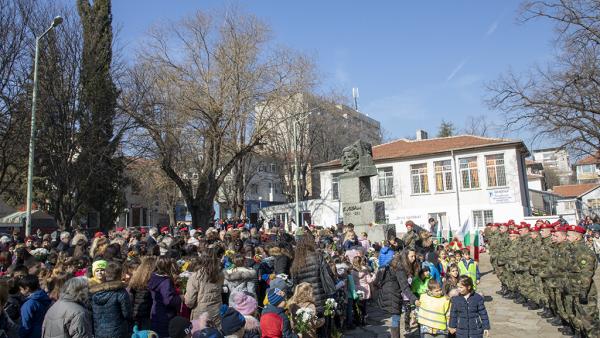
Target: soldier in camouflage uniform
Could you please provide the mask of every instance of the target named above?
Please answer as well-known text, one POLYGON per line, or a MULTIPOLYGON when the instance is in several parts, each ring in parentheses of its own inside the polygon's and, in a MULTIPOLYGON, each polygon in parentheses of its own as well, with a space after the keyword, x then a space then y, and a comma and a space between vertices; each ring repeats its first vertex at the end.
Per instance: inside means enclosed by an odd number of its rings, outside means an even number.
POLYGON ((497 267, 497 241, 496 239, 498 235, 498 231, 499 223, 488 223, 485 228, 484 233, 484 237, 487 243, 487 247, 490 257, 490 263, 492 266, 494 272, 496 273, 497 267))
POLYGON ((528 249, 531 244, 531 239, 529 235, 529 229, 530 225, 522 221, 517 227, 519 232, 519 236, 516 241, 516 246, 513 253, 516 257, 511 269, 514 273, 515 291, 518 293, 514 303, 523 304, 527 303, 527 299, 529 298, 531 278, 529 274, 529 264, 530 260, 527 254, 528 249))
POLYGON ((555 249, 553 252, 552 261, 554 264, 547 274, 552 291, 551 296, 554 313, 557 314, 550 323, 555 326, 562 326, 568 323, 569 316, 564 301, 564 291, 567 284, 567 280, 565 277, 565 273, 568 269, 567 265, 569 264, 570 247, 566 235, 566 227, 561 225, 554 230, 553 237, 553 241, 555 249))
POLYGON ((501 224, 499 228, 498 233, 494 240, 494 244, 491 250, 495 251, 495 261, 496 267, 495 271, 497 276, 501 283, 501 289, 496 293, 503 296, 507 296, 509 293, 506 282, 508 271, 507 273, 506 249, 509 243, 508 234, 508 228, 507 224, 501 224))
POLYGON ((508 245, 504 249, 501 256, 503 257, 506 263, 506 269, 503 275, 506 275, 505 280, 506 285, 508 292, 505 298, 510 299, 517 299, 519 295, 518 291, 518 286, 516 278, 516 274, 519 269, 517 260, 519 255, 520 249, 520 243, 519 239, 520 235, 519 231, 514 229, 509 231, 509 240, 508 245))
POLYGON ((555 316, 551 309, 550 296, 552 290, 547 279, 542 276, 546 275, 553 266, 551 259, 553 254, 552 233, 553 227, 550 223, 541 221, 543 222, 538 222, 540 227, 540 241, 538 250, 535 256, 536 258, 531 268, 531 272, 536 282, 538 298, 539 305, 543 307, 543 311, 538 313, 543 318, 551 318, 555 316))
POLYGON ((540 260, 539 253, 541 250, 542 241, 539 235, 540 227, 537 225, 530 229, 529 236, 530 234, 530 245, 524 249, 525 256, 528 258, 529 267, 528 274, 527 291, 525 296, 529 300, 526 304, 529 310, 537 310, 541 308, 543 293, 543 287, 541 279, 537 274, 535 267, 540 260))
MULTIPOLYGON (((568 283, 566 287, 565 307, 569 320, 575 331, 575 336, 582 335, 586 337, 600 337, 600 323, 597 304, 597 290, 593 278, 596 267, 596 256, 587 245, 583 241, 584 228, 579 226, 569 226, 567 234, 567 238, 570 243, 570 247, 571 255, 568 256, 570 259, 566 272, 568 283)), ((565 334, 574 334, 568 327, 561 331, 565 334)))

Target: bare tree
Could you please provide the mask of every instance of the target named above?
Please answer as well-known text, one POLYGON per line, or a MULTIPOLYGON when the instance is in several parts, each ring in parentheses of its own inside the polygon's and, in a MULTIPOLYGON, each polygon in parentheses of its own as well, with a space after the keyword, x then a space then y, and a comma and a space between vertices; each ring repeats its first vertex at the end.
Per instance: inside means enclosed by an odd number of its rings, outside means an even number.
POLYGON ((593 154, 600 149, 600 12, 597 1, 589 0, 567 0, 563 1, 528 1, 523 4, 521 19, 525 21, 539 18, 554 21, 556 29, 556 41, 560 54, 547 67, 537 67, 525 74, 507 73, 489 86, 492 96, 489 100, 489 105, 506 113, 506 127, 512 130, 526 129, 535 132, 537 137, 546 136, 579 153, 593 154))
POLYGON ((496 129, 495 127, 486 116, 480 115, 478 116, 471 116, 467 117, 464 128, 461 130, 464 134, 488 137, 496 136, 496 129))
POLYGON ((253 16, 240 14, 236 11, 228 11, 227 15, 221 16, 199 12, 179 22, 156 28, 150 32, 146 46, 139 51, 136 64, 131 70, 130 82, 124 94, 123 107, 138 123, 135 146, 156 160, 164 172, 179 188, 191 214, 193 226, 207 227, 213 216, 213 202, 222 184, 239 161, 262 145, 273 121, 278 119, 276 112, 298 93, 307 90, 312 81, 312 64, 305 58, 291 51, 272 47, 269 43, 269 28, 253 16))

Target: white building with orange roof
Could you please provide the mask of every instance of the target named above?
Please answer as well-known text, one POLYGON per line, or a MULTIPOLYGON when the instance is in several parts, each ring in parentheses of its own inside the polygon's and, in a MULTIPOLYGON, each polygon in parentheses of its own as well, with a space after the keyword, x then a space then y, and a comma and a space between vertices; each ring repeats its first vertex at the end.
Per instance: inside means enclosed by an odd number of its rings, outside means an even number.
MULTIPOLYGON (((396 225, 397 232, 405 232, 404 223, 409 219, 422 226, 427 225, 429 217, 436 219, 445 231, 450 226, 455 230, 467 221, 479 228, 490 222, 501 222, 510 219, 520 220, 531 214, 525 160, 530 153, 522 141, 516 140, 465 135, 427 139, 425 133, 419 131, 416 140, 401 139, 373 147, 373 158, 379 174, 371 179, 373 200, 385 201, 386 222, 396 225)), ((314 166, 320 172, 321 199, 301 203, 301 212, 308 215, 312 223, 328 227, 342 221, 339 182, 339 177, 344 171, 337 160, 314 166)), ((272 213, 293 213, 293 205, 285 205, 276 210, 264 210, 267 217, 272 213)))

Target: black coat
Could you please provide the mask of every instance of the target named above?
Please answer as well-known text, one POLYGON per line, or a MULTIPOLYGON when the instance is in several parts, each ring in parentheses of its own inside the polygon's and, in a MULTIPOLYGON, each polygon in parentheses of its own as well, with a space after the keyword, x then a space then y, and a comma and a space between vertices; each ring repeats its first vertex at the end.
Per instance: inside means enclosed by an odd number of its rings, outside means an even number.
POLYGON ((295 285, 305 282, 309 283, 313 288, 313 295, 317 312, 322 315, 326 299, 332 296, 326 294, 320 277, 319 263, 324 264, 329 274, 330 270, 323 259, 320 259, 318 253, 310 253, 306 258, 305 264, 294 274, 292 276, 295 285))
POLYGON ((415 295, 412 293, 410 285, 408 282, 408 277, 402 268, 394 269, 388 265, 380 275, 382 275, 381 288, 378 295, 380 306, 391 315, 399 315, 402 313, 403 295, 407 297, 412 305, 417 299, 415 295))
MULTIPOLYGON (((132 301, 133 317, 134 323, 138 325, 141 331, 142 325, 147 323, 150 319, 150 314, 152 306, 152 301, 151 292, 146 288, 142 289, 131 289, 132 301)), ((148 327, 143 329, 149 329, 148 327)))
POLYGON ((291 263, 291 259, 286 255, 285 254, 282 254, 274 256, 274 269, 273 273, 277 275, 278 274, 285 274, 289 276, 290 272, 291 263))
POLYGON ((479 338, 483 337, 483 330, 490 330, 490 325, 487 312, 484 305, 484 299, 479 293, 472 293, 467 300, 461 295, 452 297, 451 304, 449 327, 457 329, 456 336, 458 338, 479 338))
POLYGON ((94 286, 90 288, 94 331, 95 338, 127 338, 131 336, 130 329, 130 325, 132 317, 132 312, 131 303, 128 292, 126 291, 125 286, 121 281, 113 281, 111 282, 105 282, 94 286))

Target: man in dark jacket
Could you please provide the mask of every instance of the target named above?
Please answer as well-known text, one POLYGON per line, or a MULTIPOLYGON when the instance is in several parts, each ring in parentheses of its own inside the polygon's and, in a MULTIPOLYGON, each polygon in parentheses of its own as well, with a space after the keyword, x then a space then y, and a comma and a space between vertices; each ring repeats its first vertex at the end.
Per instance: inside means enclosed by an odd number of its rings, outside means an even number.
POLYGON ((51 304, 51 301, 46 292, 40 289, 38 277, 34 275, 28 275, 21 278, 18 283, 21 293, 27 298, 21 307, 21 325, 19 331, 19 338, 40 338, 41 336, 43 320, 46 313, 51 304))
POLYGON ((110 262, 105 269, 105 276, 106 282, 95 285, 90 288, 94 331, 95 338, 127 338, 131 336, 130 329, 132 318, 132 308, 129 295, 120 279, 121 275, 121 266, 114 262, 110 262))

